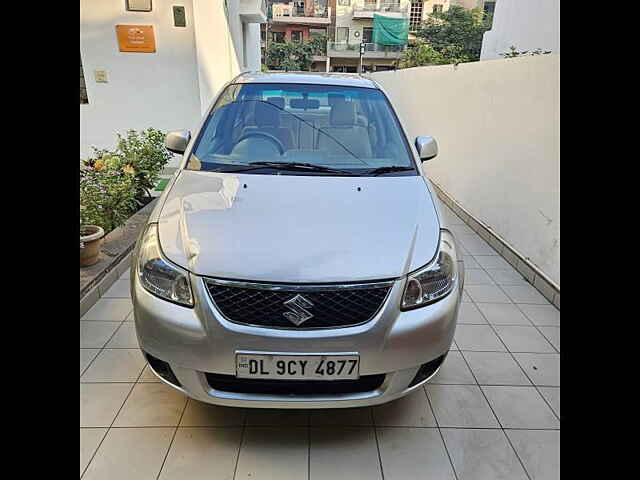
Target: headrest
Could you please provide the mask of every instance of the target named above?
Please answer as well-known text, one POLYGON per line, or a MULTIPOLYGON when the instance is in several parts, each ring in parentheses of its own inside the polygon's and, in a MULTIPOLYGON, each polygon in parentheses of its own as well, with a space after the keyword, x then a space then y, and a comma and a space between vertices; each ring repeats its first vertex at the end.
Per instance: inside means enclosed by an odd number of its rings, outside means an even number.
POLYGON ((255 107, 255 122, 257 126, 274 127, 278 127, 280 122, 280 112, 277 107, 273 106, 268 103, 258 102, 255 107))
POLYGON ((272 104, 282 109, 284 109, 285 103, 284 97, 277 97, 273 96, 275 97, 268 97, 266 100, 267 102, 272 104))
POLYGON ((330 112, 330 124, 333 126, 351 126, 355 124, 356 119, 355 104, 352 102, 348 102, 339 102, 333 105, 330 112))
POLYGON ((346 101, 345 100, 345 96, 340 94, 330 93, 328 95, 328 102, 331 107, 337 103, 346 101))
POLYGON ((308 110, 309 109, 319 109, 320 104, 319 100, 315 99, 307 99, 302 98, 302 99, 290 99, 290 105, 292 108, 308 110))

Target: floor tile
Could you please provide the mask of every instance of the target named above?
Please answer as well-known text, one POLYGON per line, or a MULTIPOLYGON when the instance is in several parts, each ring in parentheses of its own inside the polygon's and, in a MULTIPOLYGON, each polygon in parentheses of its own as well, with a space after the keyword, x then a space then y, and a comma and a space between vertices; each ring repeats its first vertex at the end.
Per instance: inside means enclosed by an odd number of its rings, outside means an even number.
POLYGON ((461 303, 459 308, 458 315, 458 324, 487 324, 486 320, 476 305, 472 303, 461 303))
POLYGON ((512 445, 532 480, 560 480, 560 431, 530 430, 506 430, 506 434, 510 440, 512 445))
POLYGON ((469 253, 475 256, 480 255, 497 255, 497 253, 478 235, 474 233, 470 235, 466 234, 457 235, 456 238, 465 248, 469 253))
POLYGON ((526 473, 502 430, 452 429, 442 429, 442 434, 459 480, 528 480, 526 473))
POLYGON ((440 427, 470 427, 485 428, 500 427, 479 387, 474 385, 441 385, 427 384, 426 389, 434 414, 440 427))
POLYGON ((522 325, 533 326, 527 318, 518 308, 515 304, 495 303, 479 303, 477 306, 489 323, 495 325, 522 325))
POLYGON ((181 420, 180 425, 185 427, 196 426, 241 426, 244 424, 246 412, 244 408, 237 408, 220 406, 209 404, 192 399, 188 399, 188 403, 181 420))
POLYGON ((450 352, 443 363, 438 372, 429 382, 435 384, 476 384, 475 380, 461 353, 459 352, 450 352))
POLYGON ((122 280, 126 279, 130 279, 130 276, 131 270, 129 267, 120 277, 119 279, 122 280))
POLYGON ((560 311, 555 306, 551 305, 518 304, 519 309, 529 318, 534 325, 541 326, 560 326, 560 311))
POLYGON ((373 407, 373 417, 376 426, 398 426, 425 427, 430 426, 435 427, 437 424, 434 417, 425 392, 421 387, 410 394, 388 403, 373 407))
POLYGON ((465 289, 473 301, 477 303, 511 303, 511 301, 499 287, 494 285, 465 285, 465 289))
POLYGON ((133 322, 135 321, 134 316, 134 311, 132 310, 127 316, 125 319, 125 322, 133 322))
POLYGON ((163 383, 140 383, 135 385, 132 391, 115 421, 114 426, 119 427, 138 427, 177 426, 186 405, 187 397, 182 393, 163 383))
POLYGON ((380 453, 385 480, 431 479, 438 480, 455 480, 455 475, 440 434, 437 428, 377 428, 380 453))
POLYGON ((462 304, 463 303, 471 303, 473 302, 471 298, 468 294, 465 286, 465 290, 463 290, 462 304))
POLYGON ((503 428, 548 429, 559 428, 559 422, 544 400, 534 387, 518 386, 481 386, 503 428))
POLYGON ((302 409, 248 409, 246 413, 246 424, 252 426, 275 426, 279 425, 292 426, 305 426, 309 425, 309 421, 310 411, 302 409))
POLYGON ((86 349, 80 348, 80 376, 83 372, 91 362, 97 355, 100 350, 98 349, 86 349))
POLYGON ((450 229, 454 234, 455 236, 463 234, 465 234, 469 235, 474 233, 474 232, 470 227, 465 224, 460 224, 462 225, 451 225, 450 229))
POLYGON ((548 301, 539 291, 529 284, 520 286, 514 285, 506 285, 502 286, 504 291, 514 303, 533 304, 545 304, 549 305, 548 301))
POLYGON ((489 276, 493 281, 499 285, 527 285, 528 283, 524 277, 518 272, 514 269, 499 269, 487 268, 486 271, 489 276))
POLYGON ((500 338, 511 352, 540 353, 555 353, 555 349, 534 326, 510 326, 498 325, 494 327, 500 338))
POLYGON ((455 340, 460 350, 481 351, 506 351, 505 347, 500 340, 491 327, 487 325, 457 325, 455 333, 455 340))
POLYGON ((307 428, 293 427, 246 427, 237 465, 235 480, 301 480, 308 479, 309 443, 309 433, 307 428))
POLYGON ((138 380, 138 383, 162 383, 160 379, 153 373, 149 365, 147 364, 146 364, 143 371, 138 380))
POLYGON ((107 428, 80 428, 80 475, 84 471, 107 431, 107 428))
POLYGON ((110 429, 84 475, 82 480, 155 480, 160 470, 174 432, 174 428, 116 428, 110 429))
POLYGON ((463 256, 463 260, 465 269, 477 269, 482 268, 472 255, 468 255, 464 254, 463 256))
POLYGON ((100 298, 96 304, 80 319, 86 321, 123 321, 128 314, 132 311, 133 307, 131 299, 109 298, 100 298))
POLYGON ((495 255, 474 255, 474 258, 482 268, 487 269, 493 269, 514 270, 512 266, 505 260, 501 256, 495 255))
POLYGON ((130 289, 131 285, 129 279, 122 279, 120 280, 116 280, 113 284, 104 294, 101 298, 131 298, 130 289))
POLYGON ((480 385, 532 385, 518 364, 512 357, 510 353, 504 352, 479 352, 465 351, 463 354, 480 385))
POLYGON ((240 446, 242 428, 178 428, 160 475, 159 480, 199 480, 232 479, 240 446))
POLYGON ((544 386, 560 386, 560 354, 542 354, 514 353, 514 357, 535 385, 544 386))
POLYGON ((538 387, 538 389, 547 402, 551 407, 557 417, 560 417, 560 387, 538 387))
POLYGON ((310 411, 310 425, 316 426, 329 425, 352 426, 367 426, 373 424, 373 412, 371 407, 360 407, 356 408, 324 409, 315 409, 310 411))
POLYGON ((139 348, 134 324, 130 322, 126 322, 121 325, 108 343, 106 348, 139 348))
POLYGON ((451 345, 450 347, 450 351, 458 351, 459 349, 459 348, 455 342, 455 340, 453 340, 451 345))
POLYGON ((538 328, 543 335, 553 346, 560 353, 560 327, 542 326, 538 328))
POLYGON ((373 427, 333 427, 311 427, 310 434, 309 467, 309 479, 337 479, 342 478, 352 480, 369 480, 382 479, 375 432, 373 427))
POLYGON ((492 279, 484 270, 480 269, 465 269, 465 286, 470 285, 495 285, 495 283, 492 279))
POLYGON ((109 427, 113 421, 132 388, 133 384, 122 383, 100 384, 84 384, 80 383, 80 427, 109 427))
POLYGON ((81 382, 135 382, 145 366, 146 362, 139 349, 104 349, 96 358, 81 377, 81 382))
POLYGON ((87 321, 80 321, 80 348, 102 348, 117 329, 120 323, 116 322, 87 321))

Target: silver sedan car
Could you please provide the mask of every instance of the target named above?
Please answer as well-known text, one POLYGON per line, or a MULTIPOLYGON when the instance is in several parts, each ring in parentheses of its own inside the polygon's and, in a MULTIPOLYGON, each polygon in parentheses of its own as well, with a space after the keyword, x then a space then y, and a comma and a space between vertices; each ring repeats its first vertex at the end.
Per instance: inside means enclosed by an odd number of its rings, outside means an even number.
POLYGON ((221 90, 195 133, 176 131, 166 135, 166 148, 183 156, 181 166, 165 189, 138 240, 133 258, 131 289, 138 343, 157 377, 196 400, 220 405, 265 408, 335 408, 377 405, 400 397, 422 386, 439 370, 452 344, 464 281, 464 268, 454 237, 444 224, 422 163, 436 156, 438 147, 433 137, 417 137, 412 143, 384 92, 374 81, 357 75, 333 74, 251 73, 239 75, 221 90))

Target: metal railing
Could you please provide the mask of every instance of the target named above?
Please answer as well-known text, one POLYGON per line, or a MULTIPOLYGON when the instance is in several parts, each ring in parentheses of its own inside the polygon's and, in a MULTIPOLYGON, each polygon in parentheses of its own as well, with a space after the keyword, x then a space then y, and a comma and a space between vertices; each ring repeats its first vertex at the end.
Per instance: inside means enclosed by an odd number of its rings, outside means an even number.
POLYGON ((278 3, 274 3, 271 5, 272 19, 285 19, 289 17, 323 18, 328 18, 330 9, 329 7, 316 7, 312 10, 305 11, 305 7, 289 3, 291 4, 278 3))
POLYGON ((388 0, 389 1, 382 0, 377 2, 375 1, 370 1, 362 0, 354 4, 354 10, 358 11, 379 12, 407 12, 407 5, 401 7, 400 1, 388 0))
MULTIPOLYGON (((406 50, 406 45, 383 45, 375 43, 365 43, 365 56, 367 52, 384 53, 400 53, 406 50)), ((360 43, 336 42, 327 42, 327 50, 330 52, 355 52, 359 54, 360 43)))

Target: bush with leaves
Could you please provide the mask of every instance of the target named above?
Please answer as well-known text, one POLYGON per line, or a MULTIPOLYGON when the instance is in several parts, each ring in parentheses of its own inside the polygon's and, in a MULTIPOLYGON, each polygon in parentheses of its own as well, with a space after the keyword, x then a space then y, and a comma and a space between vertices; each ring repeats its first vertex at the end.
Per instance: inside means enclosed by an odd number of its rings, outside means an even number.
POLYGON ((80 169, 80 225, 98 225, 104 229, 105 234, 124 224, 129 217, 135 212, 137 208, 135 199, 136 187, 135 177, 130 166, 122 164, 120 159, 116 157, 110 157, 105 160, 97 160, 94 167, 85 167, 80 169))
POLYGON ((522 56, 527 56, 527 55, 531 56, 551 54, 551 51, 544 51, 540 48, 535 49, 530 52, 527 50, 522 51, 518 51, 515 46, 512 45, 509 52, 498 53, 499 55, 505 58, 514 58, 522 56))
POLYGON ((117 134, 118 142, 115 150, 93 148, 94 153, 93 157, 84 162, 85 166, 93 168, 97 165, 109 165, 114 168, 126 169, 133 177, 135 188, 135 197, 139 204, 144 204, 143 199, 151 197, 150 192, 155 186, 163 169, 172 157, 171 153, 167 151, 164 145, 165 134, 160 130, 149 128, 141 132, 130 130, 126 132, 124 136, 117 134))
POLYGON ((429 16, 416 32, 416 36, 426 42, 446 60, 444 63, 461 63, 479 60, 484 32, 490 29, 492 21, 491 16, 486 14, 480 9, 466 10, 460 6, 454 5, 444 12, 436 12, 429 16))
POLYGON ((270 70, 299 71, 308 71, 312 63, 312 58, 317 47, 316 43, 306 42, 292 42, 288 41, 283 43, 275 42, 270 43, 266 53, 266 64, 270 70))
POLYGON ((440 53, 423 40, 417 40, 415 44, 406 49, 402 57, 399 62, 399 68, 406 68, 431 65, 440 65, 444 63, 448 63, 440 53))

